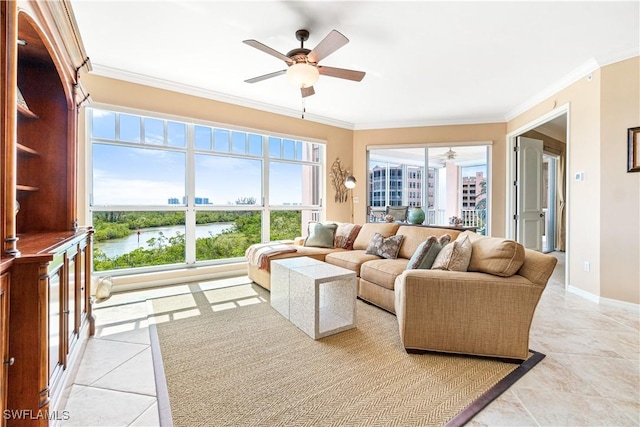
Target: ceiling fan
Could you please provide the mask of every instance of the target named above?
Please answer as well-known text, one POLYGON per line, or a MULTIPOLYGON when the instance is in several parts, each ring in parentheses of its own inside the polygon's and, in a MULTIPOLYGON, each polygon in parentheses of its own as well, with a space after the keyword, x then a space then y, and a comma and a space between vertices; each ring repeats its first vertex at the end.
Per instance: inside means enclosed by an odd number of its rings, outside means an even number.
POLYGON ((345 36, 336 30, 332 30, 313 50, 304 48, 304 43, 309 37, 309 30, 299 29, 296 33, 296 39, 301 42, 300 47, 290 51, 285 55, 253 39, 242 41, 246 44, 282 60, 289 66, 285 69, 246 80, 247 83, 254 83, 285 74, 292 83, 301 89, 302 98, 315 94, 313 86, 318 79, 319 75, 323 75, 355 81, 361 81, 365 75, 365 72, 346 69, 323 66, 318 65, 319 62, 350 41, 345 36))

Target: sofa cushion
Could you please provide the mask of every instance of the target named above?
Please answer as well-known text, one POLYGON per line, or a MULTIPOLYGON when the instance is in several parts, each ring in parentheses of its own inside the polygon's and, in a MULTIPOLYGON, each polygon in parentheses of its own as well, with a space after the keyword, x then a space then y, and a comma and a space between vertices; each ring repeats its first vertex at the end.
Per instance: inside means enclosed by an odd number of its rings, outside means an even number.
POLYGON ((358 234, 362 226, 358 224, 348 223, 339 223, 336 232, 334 242, 334 247, 341 248, 349 250, 353 250, 353 245, 358 234))
POLYGON ((437 270, 441 270, 458 271, 462 272, 467 271, 472 253, 472 245, 468 236, 464 236, 464 239, 458 239, 445 245, 437 256, 433 264, 432 269, 437 270))
POLYGON ((525 253, 524 247, 519 243, 513 240, 494 237, 486 237, 473 240, 471 257, 467 271, 474 271, 481 272, 503 277, 509 277, 515 274, 524 263, 525 253))
POLYGON ((360 277, 365 280, 388 289, 393 290, 396 277, 402 273, 406 268, 406 259, 400 258, 396 259, 379 259, 368 261, 361 266, 360 277))
POLYGON ((370 242, 365 253, 379 256, 388 259, 396 259, 404 237, 403 235, 395 235, 387 237, 383 237, 380 233, 375 233, 370 242))
POLYGON ((456 230, 442 228, 419 226, 405 225, 401 225, 395 235, 403 235, 405 236, 398 256, 403 258, 410 259, 416 251, 419 245, 432 235, 438 238, 446 234, 451 235, 451 241, 455 240, 458 236, 460 232, 456 230))
POLYGON ((415 252, 410 259, 407 265, 406 269, 430 269, 432 266, 437 256, 444 246, 449 243, 451 239, 450 235, 446 234, 438 238, 431 236, 420 244, 415 252))
POLYGON ((368 254, 363 250, 353 250, 349 251, 343 250, 337 250, 326 255, 325 262, 354 271, 359 278, 362 264, 368 261, 381 259, 377 256, 368 254))
POLYGON ((329 223, 325 224, 316 222, 309 222, 308 227, 308 235, 304 242, 304 246, 312 247, 333 248, 334 244, 335 235, 337 228, 337 224, 333 223, 329 223))
POLYGON ((362 250, 366 250, 374 234, 378 233, 385 237, 395 235, 400 225, 396 223, 366 223, 363 224, 353 245, 353 249, 362 250))

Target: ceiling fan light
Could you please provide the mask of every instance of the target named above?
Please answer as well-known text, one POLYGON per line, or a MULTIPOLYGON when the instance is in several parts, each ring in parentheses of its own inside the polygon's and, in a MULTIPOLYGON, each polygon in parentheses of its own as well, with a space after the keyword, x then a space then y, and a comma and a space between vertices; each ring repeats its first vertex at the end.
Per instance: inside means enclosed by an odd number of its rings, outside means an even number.
POLYGON ((457 153, 450 148, 449 149, 446 153, 444 153, 445 158, 449 160, 452 160, 456 158, 457 153))
POLYGON ((286 76, 289 82, 299 88, 307 88, 313 86, 317 81, 319 77, 319 72, 317 68, 309 64, 305 63, 297 63, 292 65, 287 69, 286 76))

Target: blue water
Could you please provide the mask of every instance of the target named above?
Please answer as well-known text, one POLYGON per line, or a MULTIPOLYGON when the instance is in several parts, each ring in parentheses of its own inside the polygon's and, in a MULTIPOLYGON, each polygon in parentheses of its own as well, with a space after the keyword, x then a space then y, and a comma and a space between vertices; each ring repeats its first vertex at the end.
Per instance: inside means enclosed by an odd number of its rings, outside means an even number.
MULTIPOLYGON (((161 232, 167 238, 176 236, 177 232, 185 234, 185 227, 181 225, 179 226, 156 227, 139 230, 140 234, 134 233, 126 237, 99 242, 94 242, 94 246, 100 249, 110 258, 130 252, 139 247, 149 248, 147 241, 152 238, 158 238, 161 232)), ((217 235, 227 229, 233 228, 234 224, 205 224, 196 226, 196 238, 208 237, 217 235)))

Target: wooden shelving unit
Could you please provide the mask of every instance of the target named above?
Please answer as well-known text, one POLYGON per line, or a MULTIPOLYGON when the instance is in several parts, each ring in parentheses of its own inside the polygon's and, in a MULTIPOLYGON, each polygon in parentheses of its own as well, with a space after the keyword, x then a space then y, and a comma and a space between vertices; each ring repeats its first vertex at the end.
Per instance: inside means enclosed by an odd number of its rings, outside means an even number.
POLYGON ((73 379, 87 339, 94 327, 90 301, 91 287, 92 229, 77 226, 77 99, 86 97, 78 80, 79 71, 87 62, 69 0, 56 1, 0 2, 0 80, 0 102, 4 113, 0 122, 2 162, 0 170, 2 206, 0 210, 3 250, 0 265, 0 390, 0 411, 4 414, 21 411, 32 416, 0 418, 0 427, 27 426, 49 427, 47 415, 62 410, 66 391, 73 379))

